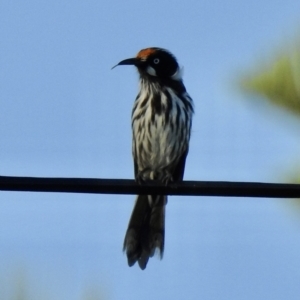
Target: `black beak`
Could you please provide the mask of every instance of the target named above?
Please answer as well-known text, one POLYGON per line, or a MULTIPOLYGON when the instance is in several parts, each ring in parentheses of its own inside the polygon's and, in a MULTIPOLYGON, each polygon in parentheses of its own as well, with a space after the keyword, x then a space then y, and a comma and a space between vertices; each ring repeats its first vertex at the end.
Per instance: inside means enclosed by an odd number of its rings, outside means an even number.
POLYGON ((138 62, 139 62, 138 59, 134 58, 128 58, 130 59, 126 59, 121 61, 116 65, 112 67, 112 69, 120 65, 132 65, 137 66, 138 62))

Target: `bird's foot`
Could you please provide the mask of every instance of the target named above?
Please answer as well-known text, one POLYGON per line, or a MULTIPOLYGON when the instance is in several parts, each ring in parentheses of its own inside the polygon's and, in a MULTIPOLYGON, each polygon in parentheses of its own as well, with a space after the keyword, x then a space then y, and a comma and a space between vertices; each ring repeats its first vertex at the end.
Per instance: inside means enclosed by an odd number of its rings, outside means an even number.
POLYGON ((173 182, 174 180, 172 174, 171 175, 168 171, 162 178, 162 183, 165 185, 167 185, 173 182))

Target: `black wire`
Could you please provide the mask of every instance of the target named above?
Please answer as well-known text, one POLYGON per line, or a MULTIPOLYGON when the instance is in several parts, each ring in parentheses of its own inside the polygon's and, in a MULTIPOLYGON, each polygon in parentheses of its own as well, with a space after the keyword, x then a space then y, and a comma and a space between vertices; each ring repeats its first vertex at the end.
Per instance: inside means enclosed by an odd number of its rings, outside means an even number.
POLYGON ((156 194, 177 195, 200 196, 240 197, 254 197, 277 198, 300 198, 300 185, 296 184, 241 182, 186 181, 166 186, 153 182, 146 183, 142 185, 138 185, 134 180, 122 179, 101 179, 79 178, 49 178, 27 177, 0 176, 0 190, 7 191, 53 192, 75 193, 110 194, 156 194))

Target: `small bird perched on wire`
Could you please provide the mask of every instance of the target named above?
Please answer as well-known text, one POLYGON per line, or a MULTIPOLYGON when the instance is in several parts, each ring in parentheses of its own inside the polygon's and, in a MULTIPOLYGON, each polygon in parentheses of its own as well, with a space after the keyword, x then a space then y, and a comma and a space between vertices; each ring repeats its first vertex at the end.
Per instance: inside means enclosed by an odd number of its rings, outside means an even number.
MULTIPOLYGON (((140 50, 136 57, 123 60, 116 65, 132 65, 136 67, 140 76, 140 90, 135 100, 132 112, 132 124, 133 140, 132 149, 134 161, 135 180, 141 184, 148 181, 153 180, 166 184, 174 182, 182 181, 184 173, 185 163, 189 148, 193 110, 193 101, 187 92, 182 80, 182 71, 177 62, 176 58, 167 50, 155 47, 140 50)), ((167 196, 153 194, 151 195, 138 195, 129 223, 124 242, 124 251, 126 251, 129 266, 133 266, 137 260, 141 270, 145 269, 149 258, 153 256, 157 248, 162 259, 163 254, 165 235, 165 207, 167 203, 167 196)))

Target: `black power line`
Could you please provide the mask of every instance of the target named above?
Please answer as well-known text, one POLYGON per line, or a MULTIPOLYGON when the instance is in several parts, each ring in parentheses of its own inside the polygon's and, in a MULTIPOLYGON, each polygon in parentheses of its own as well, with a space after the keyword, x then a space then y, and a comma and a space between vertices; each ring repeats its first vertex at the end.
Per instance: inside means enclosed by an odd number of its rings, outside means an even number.
POLYGON ((245 182, 230 182, 220 181, 216 182, 210 181, 184 181, 179 183, 166 186, 153 182, 146 183, 143 185, 138 185, 134 180, 122 179, 101 179, 79 178, 49 178, 27 177, 0 176, 0 190, 7 191, 51 192, 77 193, 110 194, 158 194, 177 195, 200 196, 244 197, 257 197, 280 198, 300 198, 300 184, 287 184, 267 183, 245 182))

